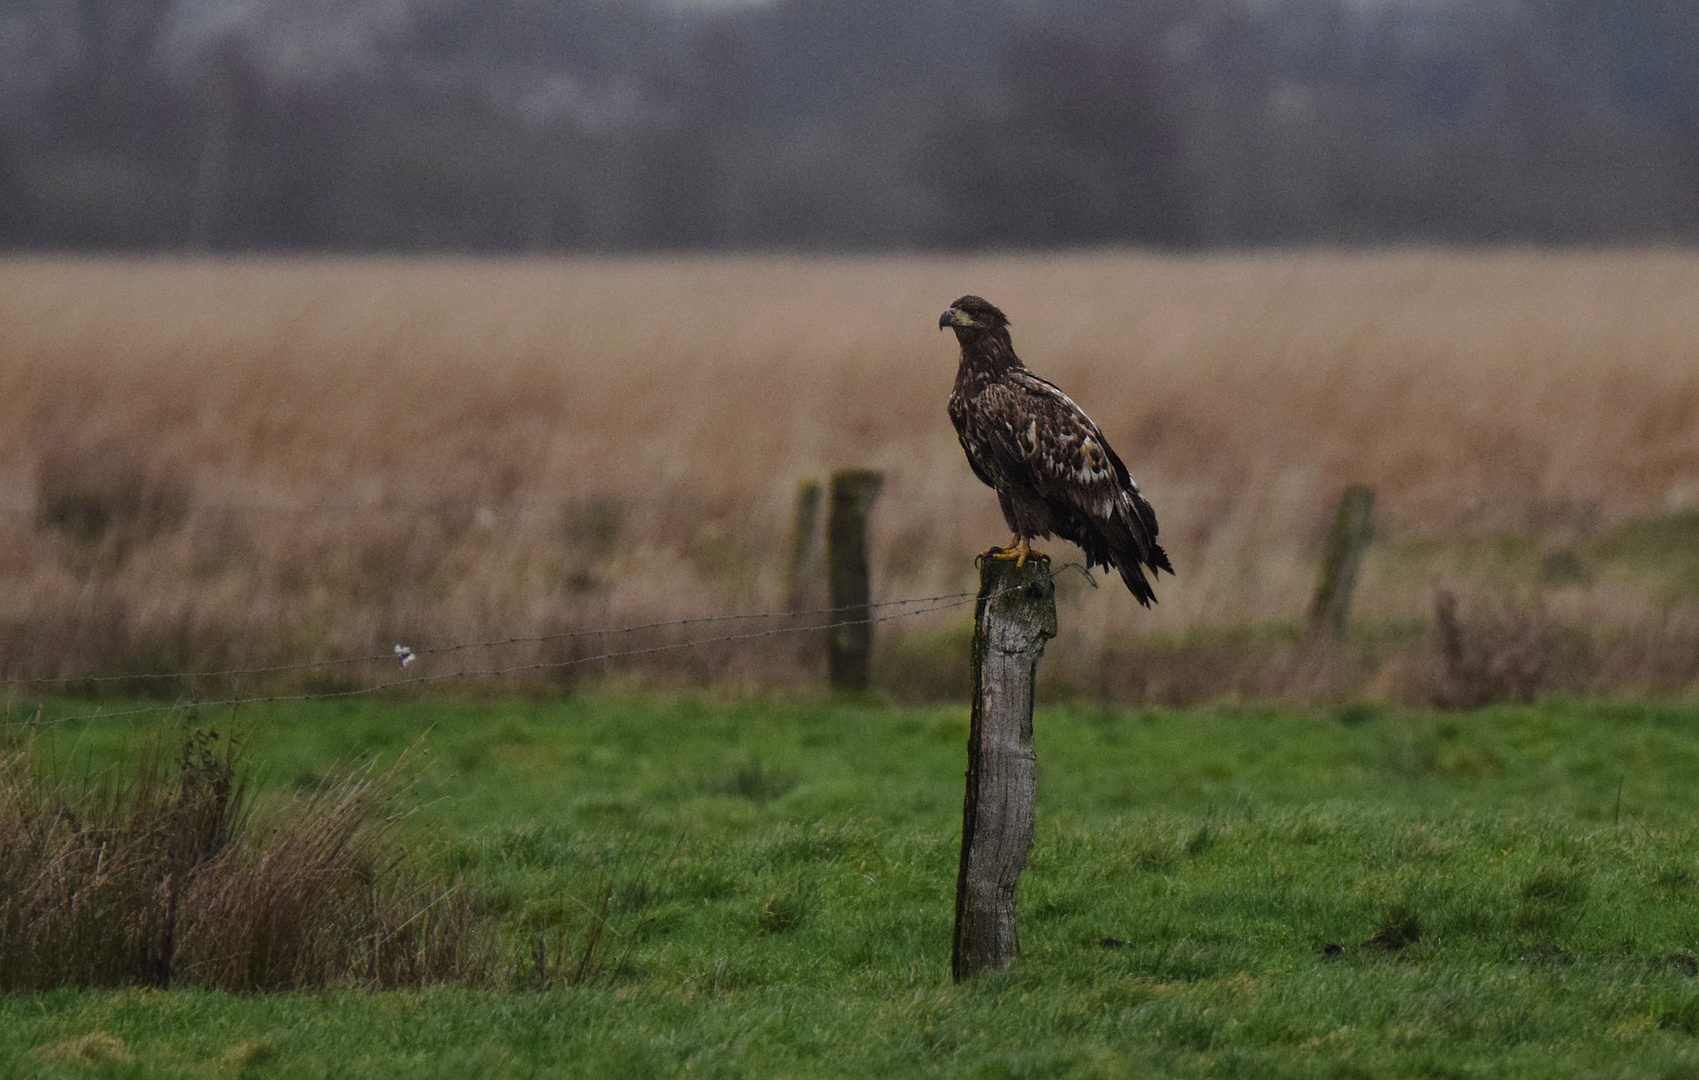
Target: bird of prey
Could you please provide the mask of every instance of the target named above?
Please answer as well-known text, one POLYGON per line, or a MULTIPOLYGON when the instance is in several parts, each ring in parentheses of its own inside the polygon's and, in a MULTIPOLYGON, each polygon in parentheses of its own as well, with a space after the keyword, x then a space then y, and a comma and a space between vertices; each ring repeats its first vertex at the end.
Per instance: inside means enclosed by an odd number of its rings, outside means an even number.
POLYGON ((1157 542, 1158 524, 1154 512, 1095 423, 1059 388, 1030 371, 1013 350, 1007 316, 986 300, 971 295, 960 298, 940 316, 939 327, 953 329, 961 348, 960 365, 947 408, 974 475, 997 492, 1006 521, 1014 534, 1008 547, 986 552, 990 558, 1015 560, 1019 566, 1035 555, 1030 540, 1055 535, 1075 543, 1084 550, 1088 565, 1116 568, 1133 596, 1147 608, 1157 598, 1143 571, 1174 573, 1169 558, 1157 542))

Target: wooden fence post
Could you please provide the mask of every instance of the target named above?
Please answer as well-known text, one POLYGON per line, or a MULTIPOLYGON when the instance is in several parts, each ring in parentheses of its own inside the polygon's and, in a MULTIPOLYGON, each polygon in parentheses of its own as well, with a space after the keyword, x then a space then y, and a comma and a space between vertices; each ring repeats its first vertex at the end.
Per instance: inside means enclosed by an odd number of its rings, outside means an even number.
POLYGON ((1320 574, 1308 616, 1310 638, 1341 639, 1346 632, 1353 592, 1362 558, 1373 536, 1373 491, 1364 485, 1353 485, 1343 493, 1329 536, 1320 574))
POLYGON ((822 493, 821 486, 817 480, 808 478, 799 482, 796 493, 790 548, 786 568, 786 603, 789 610, 797 611, 806 605, 808 590, 808 576, 816 551, 816 528, 822 493))
POLYGON ((1010 561, 983 559, 973 647, 973 692, 951 970, 958 982, 990 969, 1006 966, 1020 955, 1014 895, 1033 841, 1036 787, 1032 724, 1037 666, 1048 640, 1057 633, 1054 587, 1047 559, 1040 557, 1018 568, 1010 561))
POLYGON ((881 474, 867 470, 843 470, 832 475, 827 534, 829 605, 834 611, 828 638, 828 661, 829 683, 834 690, 862 691, 869 685, 873 630, 870 618, 870 578, 867 537, 868 516, 882 484, 881 474))

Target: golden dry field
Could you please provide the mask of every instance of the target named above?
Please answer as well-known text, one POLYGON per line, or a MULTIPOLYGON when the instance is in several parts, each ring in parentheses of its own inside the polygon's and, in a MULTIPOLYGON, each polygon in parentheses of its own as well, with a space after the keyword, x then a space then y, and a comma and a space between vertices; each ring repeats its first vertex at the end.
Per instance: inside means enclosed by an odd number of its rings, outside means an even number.
MULTIPOLYGON (((10 259, 0 264, 0 661, 11 678, 319 659, 383 649, 782 607, 786 541, 797 482, 849 465, 882 469, 887 485, 875 511, 875 600, 972 589, 972 553, 1006 538, 994 496, 971 476, 943 411, 956 354, 936 315, 961 293, 981 293, 1010 313, 1020 354, 1095 416, 1157 509, 1179 577, 1160 581, 1158 608, 1141 611, 1112 578, 1095 592, 1069 577, 1052 675, 1059 692, 1162 700, 1263 693, 1416 698, 1431 692, 1433 590, 1458 594, 1490 667, 1493 634, 1535 643, 1543 688, 1689 690, 1699 667, 1699 254, 1676 252, 1413 251, 1173 256, 1121 252, 970 258, 594 258, 524 261, 10 259), (1359 641, 1322 663, 1295 644, 1333 503, 1351 482, 1374 487, 1380 529, 1356 597, 1359 641)), ((954 693, 966 614, 961 609, 882 625, 881 683, 896 694, 954 693)), ((808 650, 783 639, 654 657, 646 671, 669 678, 790 685, 810 678, 808 650)))

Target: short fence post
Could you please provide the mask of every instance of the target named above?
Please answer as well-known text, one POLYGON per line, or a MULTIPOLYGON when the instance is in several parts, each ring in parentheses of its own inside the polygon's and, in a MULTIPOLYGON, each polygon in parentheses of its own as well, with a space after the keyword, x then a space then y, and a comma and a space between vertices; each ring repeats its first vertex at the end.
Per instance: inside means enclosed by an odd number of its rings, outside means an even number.
POLYGON ((1344 491, 1330 532, 1319 578, 1308 616, 1308 628, 1311 639, 1326 638, 1337 640, 1343 637, 1347 629, 1352 596, 1362 558, 1373 536, 1373 491, 1364 485, 1353 485, 1344 491))
POLYGON ((990 969, 1005 966, 1020 956, 1014 895, 1033 841, 1036 788, 1033 713, 1037 666, 1046 644, 1057 632, 1054 586, 1047 559, 1040 557, 1019 568, 1011 561, 983 559, 973 647, 973 692, 951 970, 958 982, 990 969))
POLYGON ((835 690, 864 691, 869 684, 873 634, 870 620, 870 578, 867 535, 868 516, 882 484, 881 474, 867 470, 843 470, 832 475, 827 531, 829 605, 833 610, 828 638, 829 685, 835 690))
POLYGON ((796 611, 805 606, 807 600, 809 571, 815 558, 818 514, 822 493, 821 486, 817 480, 809 478, 799 482, 796 493, 790 546, 786 568, 786 603, 789 610, 796 611))

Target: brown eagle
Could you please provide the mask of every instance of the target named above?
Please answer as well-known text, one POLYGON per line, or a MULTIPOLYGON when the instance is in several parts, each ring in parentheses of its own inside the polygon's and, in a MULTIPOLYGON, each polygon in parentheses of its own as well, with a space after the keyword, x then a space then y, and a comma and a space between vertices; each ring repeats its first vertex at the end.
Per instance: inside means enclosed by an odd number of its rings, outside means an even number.
POLYGON ((1158 524, 1154 512, 1093 420, 1059 388, 1031 372, 1014 352, 1006 316, 986 300, 970 295, 957 300, 939 319, 940 328, 953 329, 961 346, 960 366, 947 408, 973 472, 997 492, 1005 518, 1014 534, 1008 549, 991 549, 989 557, 1016 560, 1020 566, 1033 554, 1030 539, 1057 535, 1083 548, 1089 566, 1115 567, 1134 597, 1147 608, 1156 598, 1143 570, 1174 572, 1167 555, 1157 542, 1158 524))

